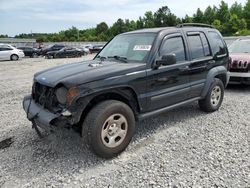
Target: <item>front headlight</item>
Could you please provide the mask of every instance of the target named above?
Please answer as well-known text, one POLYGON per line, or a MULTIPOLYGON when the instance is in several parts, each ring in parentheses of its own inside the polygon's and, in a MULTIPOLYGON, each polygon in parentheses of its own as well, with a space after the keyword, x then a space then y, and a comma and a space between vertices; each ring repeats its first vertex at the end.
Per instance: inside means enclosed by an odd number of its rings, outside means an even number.
POLYGON ((61 87, 57 89, 55 93, 57 98, 58 102, 62 104, 66 104, 67 100, 67 97, 68 91, 65 87, 61 87))

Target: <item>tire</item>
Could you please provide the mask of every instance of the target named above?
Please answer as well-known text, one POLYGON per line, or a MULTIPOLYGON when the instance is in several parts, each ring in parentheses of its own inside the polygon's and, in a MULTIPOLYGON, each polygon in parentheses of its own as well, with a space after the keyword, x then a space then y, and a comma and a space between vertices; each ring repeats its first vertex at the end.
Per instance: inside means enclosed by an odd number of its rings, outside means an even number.
POLYGON ((38 54, 37 53, 33 53, 31 57, 33 58, 37 58, 38 56, 38 54))
POLYGON ((224 86, 223 82, 219 79, 218 78, 214 78, 214 80, 210 87, 208 92, 205 98, 201 100, 199 100, 199 106, 202 111, 208 112, 212 112, 217 111, 220 107, 222 103, 224 96, 224 86))
POLYGON ((128 145, 134 133, 135 127, 135 121, 134 114, 130 107, 124 103, 114 100, 108 100, 100 103, 91 110, 87 115, 83 123, 82 128, 82 136, 84 145, 86 146, 91 150, 97 155, 104 158, 111 158, 116 156, 124 150, 128 145))
POLYGON ((19 58, 19 56, 15 54, 12 54, 10 57, 11 60, 13 61, 17 61, 19 58))

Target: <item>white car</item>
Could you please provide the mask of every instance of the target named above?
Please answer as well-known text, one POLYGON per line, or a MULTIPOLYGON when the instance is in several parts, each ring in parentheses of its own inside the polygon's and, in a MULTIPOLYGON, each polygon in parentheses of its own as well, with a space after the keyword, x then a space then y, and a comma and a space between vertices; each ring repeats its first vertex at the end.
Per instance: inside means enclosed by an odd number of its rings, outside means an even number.
POLYGON ((24 57, 24 54, 22 50, 16 48, 11 45, 5 44, 0 44, 0 60, 11 60, 15 61, 19 59, 24 57))

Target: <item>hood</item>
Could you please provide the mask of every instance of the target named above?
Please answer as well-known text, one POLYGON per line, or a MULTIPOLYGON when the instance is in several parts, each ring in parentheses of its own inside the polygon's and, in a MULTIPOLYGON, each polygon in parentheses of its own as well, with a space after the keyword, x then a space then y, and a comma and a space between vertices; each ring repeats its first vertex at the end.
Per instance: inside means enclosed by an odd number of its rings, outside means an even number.
POLYGON ((139 63, 121 63, 114 61, 107 61, 101 62, 98 60, 93 60, 89 61, 81 62, 58 66, 41 72, 36 73, 34 76, 34 80, 40 83, 54 88, 57 84, 61 83, 68 87, 71 87, 86 83, 111 77, 120 75, 125 74, 131 70, 136 71, 135 68, 142 69, 140 68, 145 67, 145 64, 139 63))
POLYGON ((237 60, 240 61, 238 60, 248 61, 249 63, 250 59, 250 53, 232 53, 231 55, 230 53, 230 58, 231 56, 232 60, 237 60))
POLYGON ((230 68, 233 69, 248 69, 246 68, 250 67, 250 53, 232 53, 234 54, 230 54, 230 68))

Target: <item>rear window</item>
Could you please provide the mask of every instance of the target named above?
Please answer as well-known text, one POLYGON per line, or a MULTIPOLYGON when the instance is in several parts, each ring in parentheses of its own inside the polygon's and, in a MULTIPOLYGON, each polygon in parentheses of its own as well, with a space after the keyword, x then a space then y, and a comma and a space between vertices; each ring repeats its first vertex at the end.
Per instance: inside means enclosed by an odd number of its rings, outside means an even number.
POLYGON ((211 40, 211 48, 212 50, 214 55, 223 55, 227 53, 226 46, 224 42, 218 33, 213 31, 209 31, 208 33, 209 37, 211 40))

